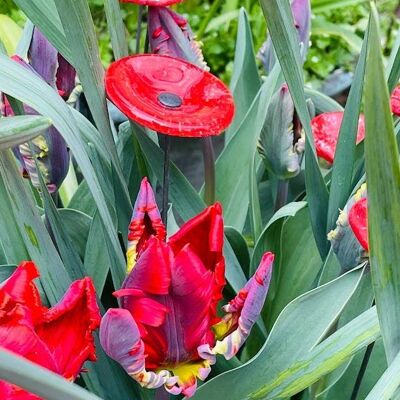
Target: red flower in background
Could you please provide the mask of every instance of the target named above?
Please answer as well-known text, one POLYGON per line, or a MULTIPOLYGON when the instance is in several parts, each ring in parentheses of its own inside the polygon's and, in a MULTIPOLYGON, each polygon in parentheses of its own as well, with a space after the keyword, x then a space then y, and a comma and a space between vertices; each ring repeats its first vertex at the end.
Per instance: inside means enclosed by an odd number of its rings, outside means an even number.
POLYGON ((223 254, 224 231, 221 207, 218 203, 209 207, 186 223, 165 242, 165 233, 151 187, 145 178, 142 183, 130 228, 128 252, 128 274, 121 288, 114 294, 120 299, 121 308, 108 310, 101 323, 100 341, 107 354, 122 365, 129 375, 143 386, 149 388, 165 387, 168 392, 175 394, 181 393, 188 397, 193 395, 197 386, 197 378, 204 380, 208 375, 218 353, 229 359, 234 356, 247 338, 263 306, 272 273, 273 253, 266 253, 256 273, 239 293, 236 298, 224 307, 227 314, 221 319, 217 315, 217 306, 222 297, 222 291, 225 284, 225 262, 223 254))
MULTIPOLYGON (((336 146, 343 117, 343 112, 329 112, 327 113, 323 113, 313 118, 311 123, 317 155, 330 163, 333 163, 335 154, 336 146)), ((357 144, 363 140, 365 136, 365 127, 364 116, 360 114, 357 138, 357 144)))
POLYGON ((111 64, 106 74, 105 82, 107 94, 111 101, 127 116, 142 125, 161 133, 175 136, 196 137, 202 137, 220 134, 232 121, 234 114, 234 104, 232 95, 224 83, 211 74, 188 62, 167 56, 147 54, 146 55, 132 56, 121 59, 111 64))
POLYGON ((367 252, 369 248, 368 243, 368 202, 367 198, 362 198, 355 203, 350 210, 349 215, 349 223, 356 237, 362 246, 367 252))
MULTIPOLYGON (((80 372, 83 364, 87 360, 96 361, 94 341, 91 333, 99 327, 100 319, 99 310, 96 301, 95 289, 90 278, 86 278, 73 282, 61 301, 50 309, 42 305, 39 293, 34 281, 39 275, 38 271, 32 262, 23 262, 15 271, 11 277, 0 285, 0 346, 71 380, 75 379, 80 372)), ((0 381, 0 390, 2 395, 1 400, 38 400, 37 396, 29 393, 17 386, 0 381)))
POLYGON ((390 101, 391 101, 391 107, 392 113, 396 115, 396 116, 400 116, 400 86, 397 86, 392 93, 390 101))

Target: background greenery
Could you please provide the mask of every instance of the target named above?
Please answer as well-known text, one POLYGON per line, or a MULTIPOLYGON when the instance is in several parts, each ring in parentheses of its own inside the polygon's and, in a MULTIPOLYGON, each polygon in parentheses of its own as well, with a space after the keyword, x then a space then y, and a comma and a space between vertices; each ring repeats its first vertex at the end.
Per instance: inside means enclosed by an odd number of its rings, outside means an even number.
MULTIPOLYGON (((332 1, 328 0, 312 0, 314 16, 311 40, 312 44, 305 65, 306 81, 316 88, 334 71, 339 67, 345 71, 354 71, 354 64, 361 47, 362 36, 368 22, 368 15, 369 9, 367 1, 359 0, 332 1)), ((229 83, 232 72, 239 6, 244 5, 238 0, 214 0, 219 4, 208 24, 206 24, 213 1, 195 0, 186 0, 174 8, 189 19, 192 29, 196 33, 204 29, 204 33, 201 38, 204 56, 212 71, 221 77, 225 82, 229 83)), ((381 20, 382 42, 385 56, 390 53, 399 25, 395 18, 396 13, 400 13, 400 0, 377 0, 381 20)), ((89 0, 91 6, 101 50, 103 64, 107 66, 112 60, 112 54, 111 47, 102 0, 89 0)), ((245 6, 249 13, 255 49, 256 53, 261 46, 266 37, 266 25, 259 2, 255 0, 245 0, 245 6)), ((136 44, 135 35, 137 16, 137 7, 124 3, 123 8, 125 22, 129 33, 129 44, 131 52, 134 53, 136 44)), ((0 14, 7 14, 22 26, 24 17, 11 0, 3 0, 0 5, 0 14)))

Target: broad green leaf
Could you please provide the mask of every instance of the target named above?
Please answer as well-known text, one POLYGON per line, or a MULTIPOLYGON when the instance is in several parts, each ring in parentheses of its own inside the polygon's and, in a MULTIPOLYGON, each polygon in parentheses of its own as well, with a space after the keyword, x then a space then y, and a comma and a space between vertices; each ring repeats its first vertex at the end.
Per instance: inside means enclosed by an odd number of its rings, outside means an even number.
POLYGON ((69 44, 66 38, 64 31, 54 0, 16 0, 14 1, 17 5, 33 23, 60 52, 68 61, 72 62, 72 57, 69 44))
POLYGON ((259 157, 257 152, 255 151, 253 156, 253 160, 250 164, 249 175, 249 212, 250 224, 254 242, 257 241, 262 231, 262 218, 260 202, 258 189, 257 174, 257 166, 261 164, 261 161, 259 157))
POLYGON ((356 143, 356 139, 358 131, 358 124, 361 107, 364 82, 365 67, 367 52, 367 44, 368 34, 366 34, 359 60, 356 70, 344 113, 336 148, 332 172, 329 201, 327 225, 327 232, 334 228, 339 214, 339 209, 343 209, 347 201, 352 189, 352 181, 355 157, 356 143))
POLYGON ((27 20, 24 27, 21 37, 19 41, 16 49, 15 54, 19 55, 21 58, 26 59, 28 58, 28 54, 29 48, 31 43, 34 30, 34 24, 29 20, 27 20))
POLYGON ((8 264, 19 264, 21 261, 29 259, 29 255, 16 222, 14 214, 12 211, 12 199, 8 196, 7 188, 3 179, 0 174, 0 245, 1 249, 0 252, 4 254, 5 260, 8 264))
POLYGON ((88 104, 94 120, 98 129, 102 134, 102 138, 115 162, 117 162, 116 150, 107 109, 104 84, 104 72, 100 58, 95 30, 89 6, 86 0, 65 0, 55 2, 69 45, 73 61, 72 64, 75 68, 82 84, 88 104))
POLYGON ((83 260, 84 256, 90 228, 92 222, 92 218, 88 215, 84 213, 77 210, 66 208, 58 209, 58 212, 61 218, 66 232, 71 239, 79 255, 83 260))
POLYGON ((6 212, 12 212, 20 233, 27 249, 30 257, 37 265, 41 275, 41 281, 47 296, 51 304, 54 304, 61 299, 68 288, 71 281, 57 252, 48 233, 43 224, 33 201, 31 192, 29 193, 20 176, 16 166, 15 160, 9 150, 0 152, 0 174, 10 201, 11 207, 6 212))
MULTIPOLYGON (((350 399, 365 352, 365 350, 356 354, 345 372, 335 385, 331 387, 329 391, 318 397, 318 400, 325 400, 350 399)), ((386 358, 382 341, 380 337, 375 343, 373 350, 371 354, 367 369, 363 378, 359 393, 358 400, 364 400, 387 368, 386 358)))
POLYGON ((274 272, 277 274, 274 298, 266 304, 265 312, 263 314, 267 327, 271 327, 279 315, 282 310, 289 302, 313 288, 316 279, 322 266, 322 262, 318 250, 316 246, 311 227, 308 207, 298 211, 295 216, 288 217, 283 225, 281 236, 279 264, 274 272))
POLYGON ((389 92, 391 93, 398 83, 400 76, 400 30, 397 34, 396 40, 393 46, 388 63, 386 69, 386 74, 388 78, 388 82, 389 92))
POLYGON ((27 115, 25 116, 19 116, 3 118, 0 118, 0 150, 8 149, 31 140, 42 133, 51 126, 51 119, 40 116, 27 115))
POLYGON ((261 84, 255 59, 251 29, 249 24, 248 17, 246 10, 242 7, 239 12, 238 33, 237 33, 235 53, 233 72, 230 87, 235 100, 235 116, 232 123, 226 132, 225 137, 227 143, 237 131, 259 90, 261 84))
POLYGON ((347 25, 334 23, 330 22, 322 16, 318 16, 312 19, 312 28, 311 28, 313 35, 321 36, 326 35, 335 36, 340 38, 344 40, 348 45, 351 50, 357 53, 360 53, 362 45, 362 41, 359 36, 355 34, 353 30, 347 25))
POLYGON ((0 284, 10 277, 15 270, 17 266, 15 265, 0 265, 0 284))
POLYGON ((273 69, 270 75, 261 87, 251 106, 242 122, 216 161, 216 199, 222 203, 224 210, 224 219, 226 224, 234 227, 241 232, 244 226, 248 212, 250 187, 249 178, 249 172, 259 134, 266 116, 267 108, 279 79, 280 72, 279 65, 273 69))
POLYGON ((115 281, 121 283, 124 278, 125 262, 114 227, 113 219, 109 212, 104 194, 110 189, 106 187, 101 188, 99 179, 93 167, 87 151, 86 146, 80 135, 78 126, 69 108, 53 89, 49 86, 37 76, 18 64, 0 54, 0 90, 17 98, 26 104, 32 107, 42 114, 52 119, 54 125, 64 138, 71 149, 86 179, 90 189, 98 207, 106 228, 108 238, 108 242, 113 249, 114 255, 114 261, 112 265, 112 269, 115 281))
POLYGON ((236 229, 232 227, 226 226, 224 229, 226 239, 228 240, 243 270, 248 273, 250 261, 250 257, 248 247, 245 239, 236 229))
POLYGON ((311 0, 312 9, 314 13, 322 12, 338 8, 352 6, 369 1, 367 0, 311 0))
POLYGON ((400 271, 398 267, 400 263, 400 227, 398 223, 400 219, 400 177, 399 154, 394 131, 389 99, 382 58, 379 31, 379 18, 375 5, 371 2, 371 15, 369 28, 368 51, 365 88, 365 114, 366 122, 365 161, 368 190, 368 215, 369 249, 373 285, 384 344, 388 362, 393 361, 400 349, 400 271))
POLYGON ((253 394, 253 399, 274 399, 278 397, 288 397, 300 392, 308 387, 320 378, 340 365, 363 348, 377 339, 380 335, 379 324, 375 308, 372 308, 359 316, 337 331, 328 338, 311 350, 310 353, 301 358, 290 370, 287 378, 284 373, 269 385, 265 385, 261 390, 253 394))
POLYGON ((372 390, 368 395, 365 400, 390 400, 400 386, 400 352, 394 359, 372 390))
POLYGON ((95 395, 68 381, 62 377, 36 364, 6 350, 0 348, 0 379, 13 383, 31 392, 49 400, 102 400, 95 395))
POLYGON ((21 36, 22 32, 21 28, 7 15, 0 14, 0 40, 3 44, 7 52, 10 56, 14 54, 19 40, 21 36))
POLYGON ((301 61, 297 35, 289 2, 288 0, 261 0, 262 9, 267 22, 268 28, 274 47, 276 53, 292 97, 296 111, 306 133, 305 164, 305 174, 307 194, 307 200, 309 204, 310 213, 315 239, 322 258, 325 258, 329 249, 326 237, 326 217, 328 206, 328 192, 318 164, 311 128, 311 122, 304 91, 304 81, 301 69, 302 62, 301 61))
MULTIPOLYGON (((303 376, 307 377, 306 368, 317 355, 314 349, 324 336, 335 321, 351 297, 358 285, 362 272, 358 270, 349 273, 325 285, 306 293, 293 301, 282 312, 271 331, 267 340, 260 352, 249 362, 240 367, 222 374, 201 386, 193 399, 197 400, 218 398, 223 393, 229 393, 230 400, 238 400, 260 398, 264 398, 277 387, 285 388, 285 385, 293 384, 293 379, 303 376), (309 357, 308 362, 299 362, 309 357), (310 353, 314 356, 310 360, 310 353)), ((347 332, 347 336, 343 340, 350 341, 355 338, 347 332)), ((365 331, 370 327, 366 324, 363 332, 365 337, 365 331)), ((358 341, 354 340, 354 346, 359 345, 358 341)), ((344 355, 338 352, 336 358, 344 355)), ((323 357, 327 354, 322 352, 323 357)), ((338 366, 334 365, 332 369, 338 366)))
POLYGON ((105 0, 104 3, 105 12, 107 20, 107 24, 110 35, 112 47, 114 55, 115 61, 123 57, 128 56, 128 45, 126 40, 124 23, 123 23, 119 0, 105 0))

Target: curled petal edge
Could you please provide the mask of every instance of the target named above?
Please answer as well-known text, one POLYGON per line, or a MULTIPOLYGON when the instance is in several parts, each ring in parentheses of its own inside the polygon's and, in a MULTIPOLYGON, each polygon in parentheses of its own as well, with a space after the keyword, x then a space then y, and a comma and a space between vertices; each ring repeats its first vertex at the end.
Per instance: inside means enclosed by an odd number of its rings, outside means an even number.
POLYGON ((252 328, 260 314, 263 307, 268 290, 272 274, 272 268, 274 259, 274 255, 269 252, 264 254, 260 264, 255 274, 238 294, 230 303, 223 307, 224 311, 228 313, 221 322, 214 326, 217 338, 218 338, 215 345, 212 349, 209 344, 205 344, 198 347, 198 352, 201 358, 209 361, 211 365, 215 363, 217 354, 223 355, 228 360, 235 356, 248 337, 252 328))

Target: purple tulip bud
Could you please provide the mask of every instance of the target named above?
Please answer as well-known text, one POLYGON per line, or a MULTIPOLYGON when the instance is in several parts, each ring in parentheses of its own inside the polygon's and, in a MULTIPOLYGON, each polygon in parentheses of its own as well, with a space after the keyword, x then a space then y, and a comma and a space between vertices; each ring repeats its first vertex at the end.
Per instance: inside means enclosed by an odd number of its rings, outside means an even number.
POLYGON ((198 42, 194 39, 194 35, 186 19, 173 11, 166 7, 149 7, 148 25, 149 33, 149 40, 151 51, 156 54, 173 56, 172 57, 184 59, 206 70, 209 70, 205 62, 198 42))
MULTIPOLYGON (((32 183, 36 188, 40 188, 38 172, 35 164, 37 164, 50 193, 56 192, 61 185, 67 174, 70 160, 68 147, 60 133, 54 127, 50 127, 46 132, 32 140, 30 146, 27 142, 12 150, 20 163, 23 176, 30 178, 32 183)), ((17 56, 12 57, 15 61, 40 77, 51 86, 64 98, 68 98, 74 87, 75 81, 75 70, 57 51, 48 41, 36 27, 33 34, 28 56, 29 60, 29 65, 21 58, 17 56)), ((5 96, 1 95, 2 100, 1 113, 5 116, 12 116, 13 112, 5 96)), ((36 115, 37 111, 24 104, 24 110, 27 115, 36 115)))
MULTIPOLYGON (((309 45, 311 22, 311 9, 310 0, 291 0, 291 7, 295 26, 297 30, 300 50, 303 61, 305 60, 309 45)), ((258 55, 259 58, 262 62, 267 72, 271 71, 276 61, 276 56, 270 36, 269 36, 260 49, 258 55)))

